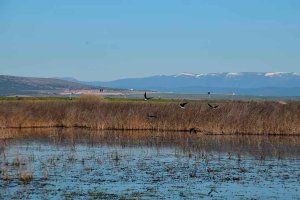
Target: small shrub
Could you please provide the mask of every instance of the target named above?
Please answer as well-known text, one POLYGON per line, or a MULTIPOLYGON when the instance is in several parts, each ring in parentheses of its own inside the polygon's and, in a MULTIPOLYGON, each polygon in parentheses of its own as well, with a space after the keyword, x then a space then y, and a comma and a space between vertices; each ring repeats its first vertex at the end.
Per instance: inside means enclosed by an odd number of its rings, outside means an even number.
POLYGON ((33 179, 33 174, 28 172, 22 172, 19 177, 19 180, 25 184, 26 184, 32 181, 33 179))

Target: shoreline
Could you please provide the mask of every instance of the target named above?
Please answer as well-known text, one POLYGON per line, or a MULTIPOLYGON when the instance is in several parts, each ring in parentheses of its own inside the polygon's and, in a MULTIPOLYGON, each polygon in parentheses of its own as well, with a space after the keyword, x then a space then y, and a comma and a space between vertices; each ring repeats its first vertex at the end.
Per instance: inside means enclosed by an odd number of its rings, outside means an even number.
POLYGON ((270 137, 276 136, 280 137, 284 136, 291 137, 300 137, 300 132, 299 134, 295 133, 294 134, 282 133, 270 133, 266 134, 254 133, 209 133, 201 132, 193 133, 189 133, 189 130, 181 130, 167 129, 163 130, 149 129, 98 129, 91 127, 84 127, 74 126, 70 127, 62 126, 39 126, 35 127, 0 127, 0 131, 3 130, 22 130, 20 131, 27 130, 31 130, 29 129, 36 130, 43 130, 47 129, 56 130, 54 129, 70 130, 74 129, 75 130, 82 130, 101 131, 105 131, 130 132, 145 132, 143 131, 150 132, 157 132, 166 133, 164 132, 173 133, 185 133, 188 135, 205 135, 210 136, 208 135, 217 136, 267 136, 265 137, 272 136, 270 137))

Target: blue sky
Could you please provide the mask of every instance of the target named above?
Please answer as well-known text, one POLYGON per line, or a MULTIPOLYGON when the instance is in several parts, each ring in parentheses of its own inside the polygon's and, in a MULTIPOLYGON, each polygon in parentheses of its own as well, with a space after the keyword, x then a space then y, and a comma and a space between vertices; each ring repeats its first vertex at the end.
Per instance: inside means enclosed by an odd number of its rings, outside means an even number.
POLYGON ((110 80, 128 77, 141 77, 160 74, 176 74, 182 72, 204 73, 211 72, 273 71, 300 72, 300 0, 167 0, 53 0, 49 1, 35 0, 0 0, 0 74, 27 76, 54 77, 73 77, 83 80, 110 80))

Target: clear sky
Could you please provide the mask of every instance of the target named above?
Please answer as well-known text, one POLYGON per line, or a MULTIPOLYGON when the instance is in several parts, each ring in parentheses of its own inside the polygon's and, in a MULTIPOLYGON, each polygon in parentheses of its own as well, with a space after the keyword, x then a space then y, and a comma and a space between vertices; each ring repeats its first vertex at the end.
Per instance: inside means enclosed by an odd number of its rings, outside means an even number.
POLYGON ((83 80, 110 80, 128 77, 140 77, 163 74, 176 74, 182 72, 204 73, 211 72, 275 71, 300 72, 300 0, 294 0, 47 0, 0 0, 0 74, 27 76, 54 77, 73 77, 83 80))

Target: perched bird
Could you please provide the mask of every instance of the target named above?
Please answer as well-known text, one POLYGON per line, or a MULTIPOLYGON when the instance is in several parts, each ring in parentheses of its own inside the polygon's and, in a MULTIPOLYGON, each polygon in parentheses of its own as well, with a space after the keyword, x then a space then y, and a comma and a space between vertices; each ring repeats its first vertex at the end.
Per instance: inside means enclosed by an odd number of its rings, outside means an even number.
POLYGON ((212 109, 215 109, 219 107, 219 105, 214 105, 214 106, 209 103, 208 102, 208 106, 212 109))
POLYGON ((195 128, 190 128, 189 133, 192 134, 192 133, 196 134, 197 133, 197 129, 195 128))
POLYGON ((189 103, 185 102, 184 103, 180 103, 180 107, 183 109, 185 109, 185 105, 189 103))
POLYGON ((152 99, 154 97, 147 97, 146 91, 144 94, 144 100, 147 100, 145 101, 152 99))

